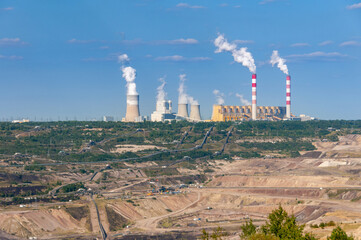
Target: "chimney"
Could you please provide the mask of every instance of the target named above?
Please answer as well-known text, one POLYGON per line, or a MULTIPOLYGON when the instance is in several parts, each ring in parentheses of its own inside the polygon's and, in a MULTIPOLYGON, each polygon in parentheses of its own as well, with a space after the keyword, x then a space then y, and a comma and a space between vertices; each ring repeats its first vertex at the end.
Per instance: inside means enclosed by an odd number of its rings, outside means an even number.
POLYGON ((168 100, 168 107, 169 113, 172 113, 172 101, 170 100, 168 100))
POLYGON ((289 74, 286 79, 286 118, 291 118, 291 82, 290 84, 291 78, 289 74))
POLYGON ((178 116, 187 118, 189 117, 188 112, 188 104, 178 104, 178 114, 177 114, 178 116))
POLYGON ((256 120, 257 118, 257 98, 256 81, 256 74, 253 74, 252 77, 252 120, 256 120))
POLYGON ((127 106, 125 120, 127 122, 134 122, 140 117, 139 108, 139 95, 127 95, 127 106))
POLYGON ((190 117, 189 117, 191 121, 199 121, 201 120, 200 109, 200 105, 198 104, 196 105, 191 105, 190 117))

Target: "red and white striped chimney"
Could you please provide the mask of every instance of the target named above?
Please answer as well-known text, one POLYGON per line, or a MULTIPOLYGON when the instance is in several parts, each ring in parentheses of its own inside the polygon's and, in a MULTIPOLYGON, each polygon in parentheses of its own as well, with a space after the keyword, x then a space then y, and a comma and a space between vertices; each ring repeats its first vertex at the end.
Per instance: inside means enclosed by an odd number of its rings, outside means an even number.
POLYGON ((286 79, 286 118, 291 118, 291 82, 290 84, 291 80, 291 78, 289 74, 286 79))
POLYGON ((252 77, 252 120, 256 120, 257 118, 257 91, 256 74, 253 74, 252 77))

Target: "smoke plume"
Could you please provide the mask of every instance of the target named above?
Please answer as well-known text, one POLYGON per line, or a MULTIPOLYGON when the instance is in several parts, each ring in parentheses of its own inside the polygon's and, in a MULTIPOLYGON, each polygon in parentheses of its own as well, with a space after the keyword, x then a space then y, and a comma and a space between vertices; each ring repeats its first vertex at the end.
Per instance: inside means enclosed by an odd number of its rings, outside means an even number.
POLYGON ((214 96, 215 94, 217 104, 219 105, 223 105, 225 101, 224 100, 224 94, 219 91, 220 90, 215 89, 213 92, 214 96))
POLYGON ((215 53, 219 53, 224 51, 231 52, 235 62, 241 63, 244 66, 248 68, 250 72, 255 73, 256 71, 256 66, 253 58, 251 53, 247 51, 247 48, 245 47, 238 49, 237 50, 237 46, 233 43, 229 43, 223 34, 219 34, 217 38, 214 40, 214 44, 217 48, 215 52, 215 53))
POLYGON ((166 84, 165 78, 163 77, 164 78, 160 78, 159 80, 161 83, 161 85, 157 87, 157 102, 161 101, 165 101, 166 95, 167 95, 164 89, 164 88, 166 84))
POLYGON ((129 66, 124 66, 124 64, 130 61, 130 60, 127 54, 123 54, 118 56, 118 61, 122 63, 122 65, 121 69, 123 73, 122 76, 126 81, 127 95, 138 95, 137 91, 136 90, 136 85, 135 81, 136 75, 136 70, 133 68, 129 66))
POLYGON ((235 94, 237 98, 239 98, 240 101, 242 105, 251 105, 251 104, 248 100, 243 97, 243 95, 237 93, 235 94))
POLYGON ((272 54, 270 62, 272 65, 273 67, 277 62, 277 67, 284 73, 288 75, 289 74, 288 72, 288 68, 286 64, 285 65, 286 60, 280 57, 277 50, 274 50, 272 54))
POLYGON ((193 98, 194 97, 189 96, 186 92, 185 84, 186 78, 186 74, 181 74, 180 76, 179 74, 180 82, 178 90, 179 94, 178 101, 179 104, 185 104, 189 103, 193 105, 198 105, 198 101, 193 98))

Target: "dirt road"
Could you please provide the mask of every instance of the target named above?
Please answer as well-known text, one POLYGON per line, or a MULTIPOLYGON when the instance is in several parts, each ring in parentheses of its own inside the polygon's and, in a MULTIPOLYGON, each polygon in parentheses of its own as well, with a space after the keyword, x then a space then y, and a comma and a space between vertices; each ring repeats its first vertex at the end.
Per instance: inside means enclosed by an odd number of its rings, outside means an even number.
POLYGON ((143 230, 154 232, 164 232, 169 231, 169 229, 165 229, 157 228, 158 222, 168 217, 174 216, 180 214, 181 214, 188 209, 195 206, 201 199, 201 193, 199 192, 197 192, 197 200, 189 204, 183 208, 179 210, 165 215, 154 217, 147 219, 141 220, 136 222, 135 227, 138 228, 145 229, 143 230))

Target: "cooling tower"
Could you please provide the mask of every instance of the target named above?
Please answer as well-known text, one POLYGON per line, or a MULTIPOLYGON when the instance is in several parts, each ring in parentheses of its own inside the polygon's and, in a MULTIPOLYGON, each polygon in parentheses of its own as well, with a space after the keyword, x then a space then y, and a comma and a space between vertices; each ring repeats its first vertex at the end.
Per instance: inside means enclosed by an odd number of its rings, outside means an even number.
POLYGON ((189 116, 190 120, 195 121, 199 121, 201 120, 200 109, 200 105, 199 104, 195 105, 191 105, 190 118, 189 116))
POLYGON ((139 109, 139 95, 127 95, 127 106, 125 120, 127 122, 135 122, 137 118, 141 117, 140 116, 139 109))
POLYGON ((291 118, 291 87, 290 80, 291 82, 291 77, 288 75, 286 79, 286 118, 291 118))
POLYGON ((187 118, 189 117, 188 112, 188 104, 178 104, 178 114, 177 114, 178 116, 187 118))
POLYGON ((256 120, 257 118, 257 93, 256 86, 257 88, 256 79, 256 74, 253 74, 252 77, 252 120, 256 120))

